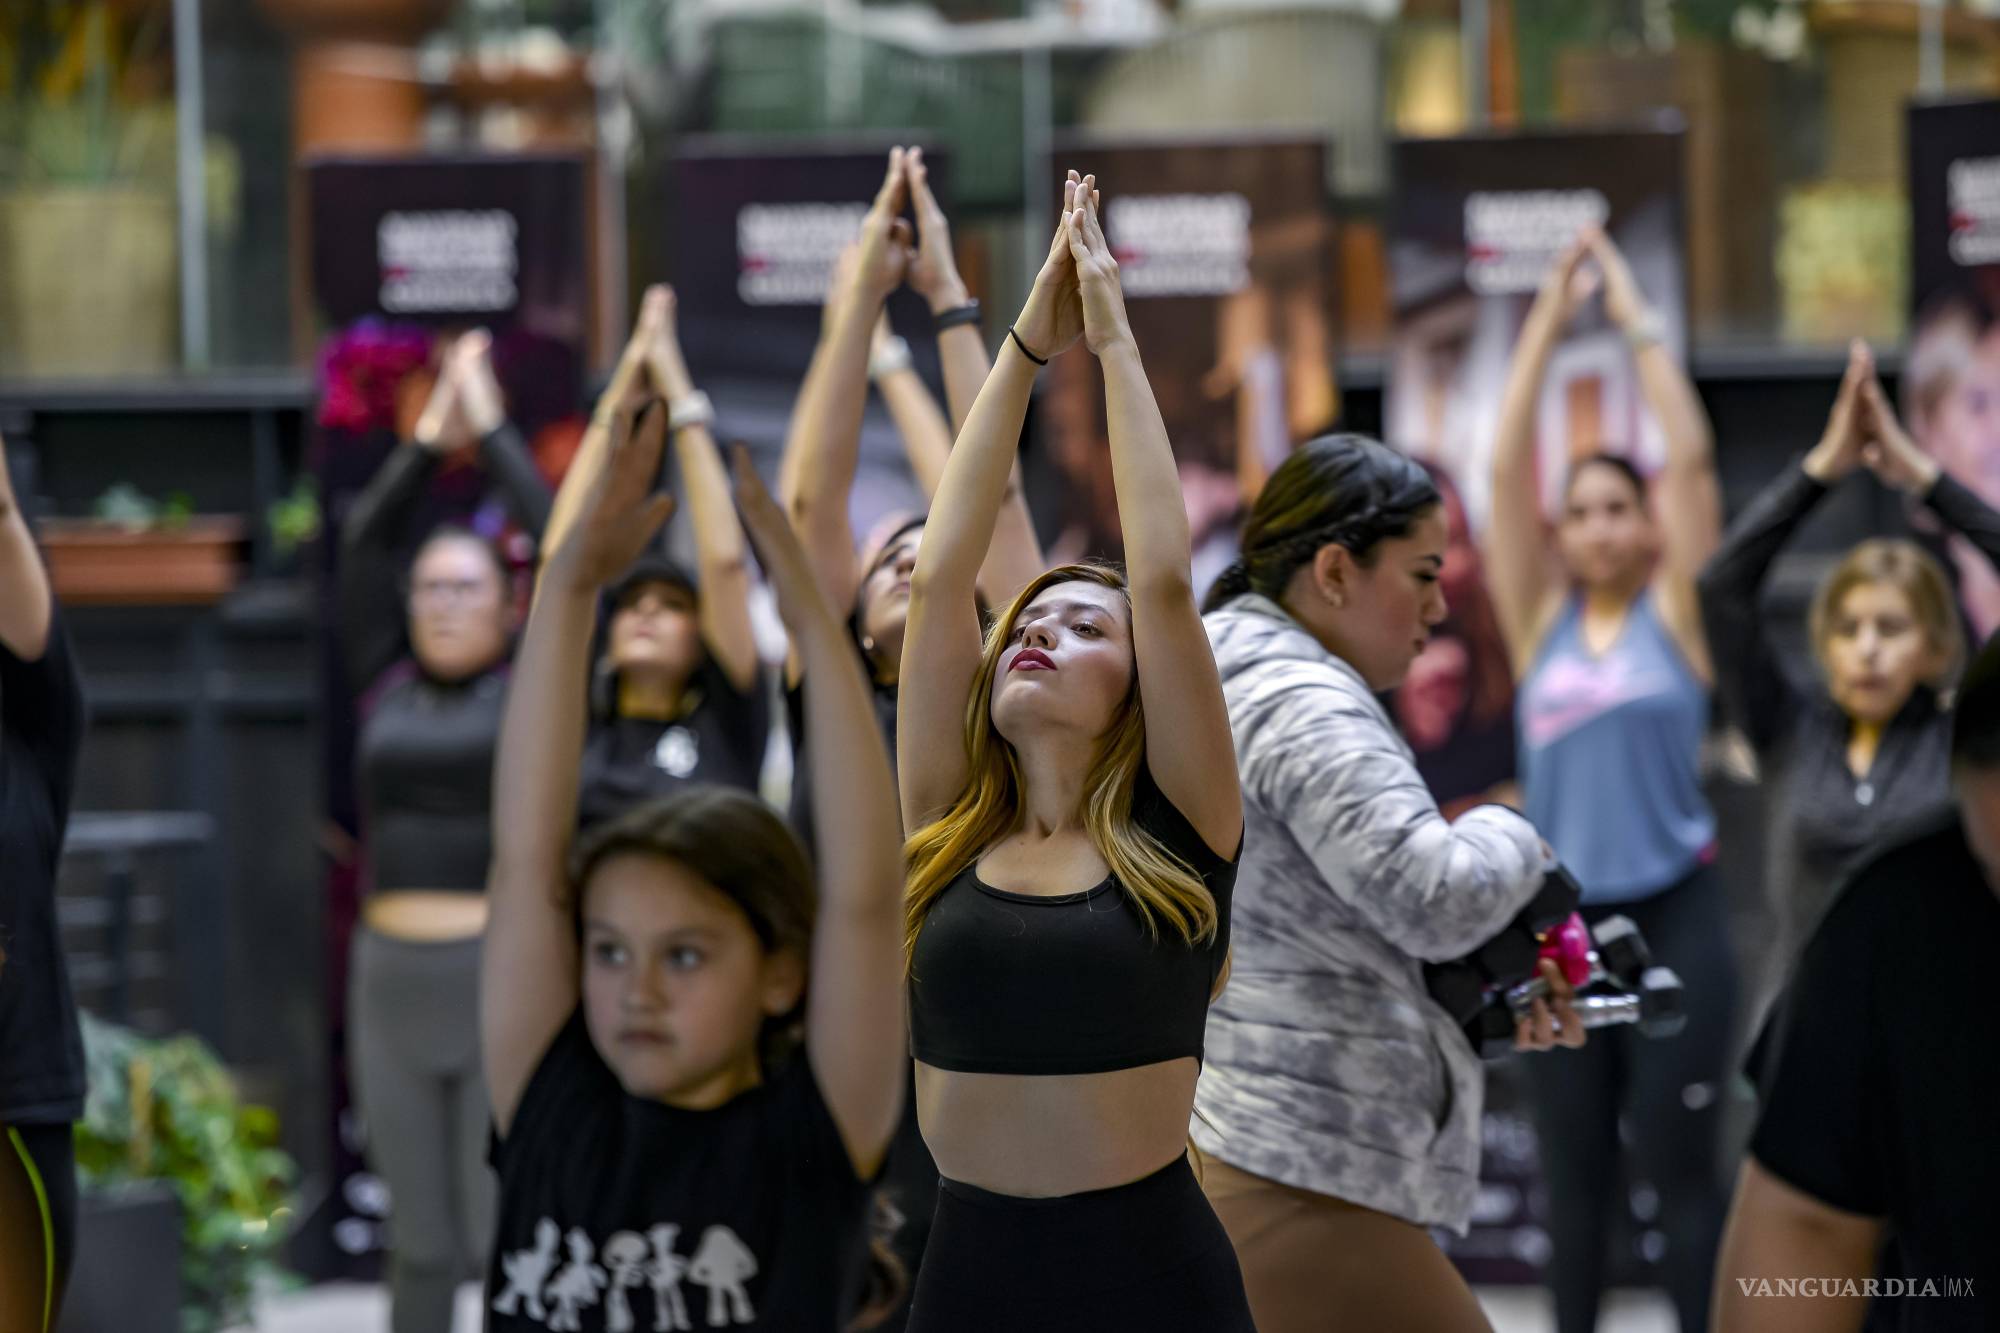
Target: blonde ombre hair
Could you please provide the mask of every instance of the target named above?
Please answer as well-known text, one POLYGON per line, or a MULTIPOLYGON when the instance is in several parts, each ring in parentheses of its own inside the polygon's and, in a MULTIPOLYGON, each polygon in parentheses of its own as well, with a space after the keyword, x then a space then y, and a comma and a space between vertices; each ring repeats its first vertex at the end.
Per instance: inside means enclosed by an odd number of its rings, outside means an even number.
MULTIPOLYGON (((1065 582, 1087 582, 1116 590, 1130 605, 1126 582, 1119 570, 1094 562, 1052 568, 1028 583, 993 624, 986 637, 964 721, 969 778, 965 788, 941 817, 911 833, 906 843, 906 959, 912 955, 929 910, 944 888, 990 845, 1018 827, 1022 808, 1022 778, 1015 750, 994 728, 989 714, 998 665, 1017 618, 1045 588, 1065 582)), ((1084 822, 1092 842, 1134 904, 1151 935, 1157 940, 1163 921, 1190 946, 1213 940, 1218 927, 1217 905, 1196 871, 1133 821, 1131 801, 1145 762, 1145 722, 1136 677, 1114 724, 1102 740, 1087 777, 1084 822)))
POLYGON ((1912 615, 1931 642, 1939 666, 1930 683, 1938 688, 1950 681, 1966 655, 1963 632, 1949 580, 1937 561, 1914 543, 1903 539, 1876 538, 1853 546, 1817 588, 1809 613, 1809 633, 1814 655, 1824 672, 1827 660, 1826 645, 1843 600, 1857 587, 1882 583, 1900 590, 1910 604, 1912 615))

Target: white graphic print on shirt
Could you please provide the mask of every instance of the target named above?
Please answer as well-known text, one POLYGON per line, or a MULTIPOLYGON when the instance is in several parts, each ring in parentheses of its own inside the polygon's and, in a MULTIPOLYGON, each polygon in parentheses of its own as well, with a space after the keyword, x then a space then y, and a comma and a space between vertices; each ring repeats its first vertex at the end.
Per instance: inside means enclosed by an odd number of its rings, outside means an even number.
POLYGON ((579 1228, 572 1228, 565 1237, 571 1262, 558 1274, 548 1288, 547 1296, 557 1307, 547 1326, 555 1333, 581 1333, 578 1310, 598 1304, 600 1291, 609 1281, 603 1269, 592 1262, 592 1244, 588 1235, 579 1228))
POLYGON ((643 1236, 631 1230, 612 1234, 598 1255, 589 1236, 580 1228, 571 1228, 565 1237, 556 1221, 544 1217, 536 1226, 536 1248, 501 1256, 501 1268, 508 1285, 493 1301, 493 1310, 504 1315, 524 1314, 554 1333, 582 1333, 581 1311, 604 1303, 607 1333, 635 1333, 637 1326, 628 1292, 650 1286, 653 1303, 652 1333, 690 1333, 699 1327, 716 1329, 752 1323, 757 1318, 746 1285, 760 1268, 753 1252, 727 1225, 706 1227, 691 1258, 675 1251, 681 1227, 674 1224, 656 1224, 643 1236), (707 1289, 704 1324, 695 1325, 680 1287, 684 1279, 707 1289), (559 1238, 566 1244, 568 1263, 551 1277, 559 1238))
POLYGON ((561 1235, 559 1226, 551 1219, 544 1218, 536 1225, 536 1249, 502 1257, 502 1266, 508 1285, 494 1303, 494 1309, 501 1314, 515 1315, 525 1300, 528 1317, 544 1321, 546 1314, 541 1298, 541 1290, 555 1264, 556 1251, 561 1235))
POLYGON ((647 1269, 654 1296, 655 1308, 654 1333, 675 1333, 693 1328, 679 1285, 688 1268, 687 1260, 674 1251, 679 1227, 673 1224, 660 1224, 651 1228, 648 1234, 653 1246, 653 1260, 647 1269))
POLYGON ((757 1260, 745 1244, 726 1226, 714 1225, 706 1229, 689 1267, 690 1280, 709 1289, 707 1318, 710 1327, 724 1327, 731 1323, 751 1323, 756 1316, 743 1285, 757 1270, 757 1260))
POLYGON ((655 748, 653 761, 657 767, 678 778, 685 778, 694 771, 699 761, 699 747, 696 735, 681 726, 673 726, 663 733, 655 748))
POLYGON ((626 1288, 639 1288, 645 1280, 645 1262, 649 1252, 648 1241, 635 1232, 623 1231, 613 1235, 605 1244, 602 1257, 610 1272, 610 1289, 607 1298, 607 1333, 631 1333, 634 1327, 630 1306, 624 1293, 626 1288))

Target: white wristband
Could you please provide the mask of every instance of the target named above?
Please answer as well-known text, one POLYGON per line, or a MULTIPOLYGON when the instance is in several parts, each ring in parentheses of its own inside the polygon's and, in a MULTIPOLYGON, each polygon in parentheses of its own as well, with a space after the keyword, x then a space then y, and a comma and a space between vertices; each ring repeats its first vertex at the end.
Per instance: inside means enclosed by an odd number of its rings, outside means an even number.
POLYGON ((877 379, 911 368, 912 357, 908 341, 900 336, 892 335, 884 340, 871 358, 869 365, 870 379, 877 379))
POLYGON ((690 426, 712 424, 716 418, 712 402, 706 393, 695 390, 669 404, 669 428, 673 433, 690 426))
POLYGON ((1649 346, 1663 344, 1665 334, 1663 322, 1657 313, 1649 310, 1635 320, 1624 331, 1625 338, 1635 351, 1643 350, 1649 346))

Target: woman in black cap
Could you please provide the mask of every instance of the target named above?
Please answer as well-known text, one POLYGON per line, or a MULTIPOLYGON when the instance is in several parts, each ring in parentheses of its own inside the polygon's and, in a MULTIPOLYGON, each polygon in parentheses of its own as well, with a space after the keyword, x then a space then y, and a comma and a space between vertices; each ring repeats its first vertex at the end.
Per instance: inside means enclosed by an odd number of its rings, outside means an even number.
MULTIPOLYGON (((657 551, 642 556, 607 593, 592 698, 593 723, 583 760, 578 822, 592 826, 689 782, 709 782, 756 791, 768 734, 768 708, 751 621, 745 540, 722 462, 709 426, 714 414, 707 398, 693 387, 677 338, 672 289, 657 285, 647 291, 621 376, 655 385, 667 402, 686 506, 696 537, 698 572, 693 575, 657 551)), ((564 482, 565 495, 581 495, 604 465, 604 449, 586 446, 564 482)), ((559 542, 574 510, 560 500, 549 549, 559 542)))

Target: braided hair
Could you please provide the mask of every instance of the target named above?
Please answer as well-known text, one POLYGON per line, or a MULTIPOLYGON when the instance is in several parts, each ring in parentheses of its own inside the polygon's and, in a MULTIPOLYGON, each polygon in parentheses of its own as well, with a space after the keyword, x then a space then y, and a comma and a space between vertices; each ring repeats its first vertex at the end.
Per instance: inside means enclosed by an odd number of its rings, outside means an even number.
POLYGON ((1279 601, 1297 570, 1311 561, 1322 547, 1338 543, 1364 566, 1370 564, 1380 541, 1407 535, 1425 512, 1443 503, 1439 491, 1419 463, 1377 441, 1355 434, 1334 434, 1313 439, 1291 454, 1270 476, 1244 527, 1241 556, 1220 575, 1205 599, 1203 610, 1212 610, 1250 591, 1279 601))

